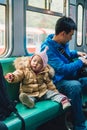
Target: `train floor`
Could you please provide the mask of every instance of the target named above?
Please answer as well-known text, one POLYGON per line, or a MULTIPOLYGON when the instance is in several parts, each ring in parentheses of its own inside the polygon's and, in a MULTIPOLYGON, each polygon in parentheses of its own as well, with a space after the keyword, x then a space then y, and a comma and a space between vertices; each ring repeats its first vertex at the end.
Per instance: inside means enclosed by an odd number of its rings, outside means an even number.
MULTIPOLYGON (((73 130, 72 119, 69 111, 66 116, 64 115, 63 115, 59 117, 55 117, 57 118, 50 120, 52 121, 48 121, 48 122, 44 124, 37 128, 39 129, 36 130, 73 130)), ((87 108, 83 110, 86 118, 87 120, 87 108)))
POLYGON ((61 117, 56 117, 56 118, 50 121, 49 121, 46 123, 40 126, 37 130, 68 130, 65 123, 64 124, 65 120, 64 122, 65 119, 64 116, 59 116, 61 117))

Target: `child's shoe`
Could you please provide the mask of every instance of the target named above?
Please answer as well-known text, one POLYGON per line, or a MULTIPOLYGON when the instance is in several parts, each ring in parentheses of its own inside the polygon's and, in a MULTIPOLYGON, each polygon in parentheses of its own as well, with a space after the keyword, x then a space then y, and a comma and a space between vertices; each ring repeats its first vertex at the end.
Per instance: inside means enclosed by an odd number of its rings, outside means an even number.
POLYGON ((35 104, 34 103, 33 99, 28 96, 27 94, 23 93, 22 92, 19 96, 19 98, 22 103, 23 104, 30 108, 33 108, 35 104))
POLYGON ((63 109, 65 109, 71 106, 69 99, 67 97, 63 97, 63 100, 62 98, 61 102, 63 109))
POLYGON ((71 106, 70 101, 67 96, 64 95, 60 93, 55 93, 57 94, 54 93, 54 95, 50 95, 54 97, 51 97, 52 100, 58 102, 62 104, 62 108, 65 109, 71 106))

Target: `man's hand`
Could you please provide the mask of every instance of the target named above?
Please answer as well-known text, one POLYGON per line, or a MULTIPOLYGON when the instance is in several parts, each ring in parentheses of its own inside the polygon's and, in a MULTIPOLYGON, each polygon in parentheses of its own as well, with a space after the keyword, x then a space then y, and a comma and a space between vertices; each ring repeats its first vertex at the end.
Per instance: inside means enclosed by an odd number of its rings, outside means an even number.
POLYGON ((77 55, 80 57, 87 57, 87 53, 83 52, 79 52, 78 50, 77 55))
POLYGON ((87 64, 87 59, 83 57, 79 57, 78 59, 80 59, 86 66, 87 64))

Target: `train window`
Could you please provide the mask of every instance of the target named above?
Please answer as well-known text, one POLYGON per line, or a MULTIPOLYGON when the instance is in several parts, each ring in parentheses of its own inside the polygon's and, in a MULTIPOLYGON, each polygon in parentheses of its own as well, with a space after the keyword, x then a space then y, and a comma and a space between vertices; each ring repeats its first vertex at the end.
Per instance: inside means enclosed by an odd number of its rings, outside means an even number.
POLYGON ((42 0, 44 1, 40 0, 28 0, 28 5, 40 8, 51 10, 51 11, 63 13, 63 5, 64 3, 63 4, 64 0, 59 1, 61 0, 42 0))
POLYGON ((48 15, 35 12, 27 11, 26 14, 26 43, 27 51, 30 53, 34 53, 37 46, 38 48, 44 40, 48 34, 53 33, 54 33, 54 28, 55 22, 58 18, 58 16, 53 16, 49 15, 48 17, 48 15))
POLYGON ((6 28, 5 27, 5 6, 1 5, 0 6, 0 55, 4 53, 5 49, 5 45, 6 47, 5 42, 6 39, 4 38, 6 38, 5 33, 6 28))
POLYGON ((82 45, 82 34, 83 30, 82 32, 83 27, 82 29, 83 25, 83 21, 82 23, 83 19, 83 9, 82 5, 79 4, 78 7, 78 12, 77 25, 77 45, 80 46, 82 45))
POLYGON ((27 52, 30 53, 34 53, 36 50, 37 47, 38 49, 41 44, 49 34, 54 33, 54 29, 56 20, 61 17, 65 14, 67 13, 63 11, 67 11, 64 9, 69 7, 64 7, 68 5, 67 4, 68 0, 67 1, 65 0, 43 0, 45 1, 39 0, 27 0, 26 9, 26 44, 27 52))

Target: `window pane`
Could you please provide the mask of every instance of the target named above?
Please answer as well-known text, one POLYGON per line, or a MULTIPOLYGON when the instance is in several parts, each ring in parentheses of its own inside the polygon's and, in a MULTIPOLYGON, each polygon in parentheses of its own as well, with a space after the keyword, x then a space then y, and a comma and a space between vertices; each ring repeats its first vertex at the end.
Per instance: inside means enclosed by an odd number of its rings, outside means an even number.
POLYGON ((27 50, 29 53, 33 53, 35 52, 35 48, 40 46, 41 44, 47 36, 48 34, 53 33, 54 33, 54 28, 56 20, 60 17, 56 16, 53 16, 39 13, 28 11, 26 11, 26 44, 27 50))
POLYGON ((41 8, 45 8, 45 0, 28 0, 28 5, 41 8))
POLYGON ((51 11, 62 13, 63 13, 63 6, 64 8, 63 4, 64 0, 59 1, 61 0, 51 0, 51 11))
POLYGON ((5 50, 5 6, 0 5, 0 56, 5 50))
POLYGON ((56 12, 63 13, 64 1, 64 0, 59 1, 61 0, 28 0, 28 5, 35 7, 36 7, 49 10, 56 12))
POLYGON ((83 10, 82 5, 78 5, 78 13, 77 26, 77 45, 80 46, 82 45, 82 22, 83 16, 82 18, 83 14, 83 10))
POLYGON ((74 5, 70 5, 70 10, 69 15, 75 22, 76 20, 76 12, 75 14, 76 10, 76 7, 74 5))

